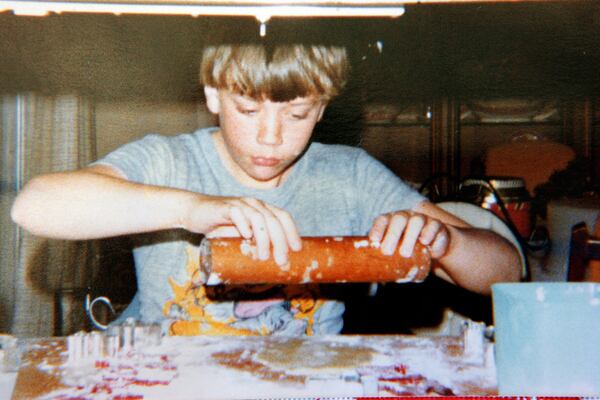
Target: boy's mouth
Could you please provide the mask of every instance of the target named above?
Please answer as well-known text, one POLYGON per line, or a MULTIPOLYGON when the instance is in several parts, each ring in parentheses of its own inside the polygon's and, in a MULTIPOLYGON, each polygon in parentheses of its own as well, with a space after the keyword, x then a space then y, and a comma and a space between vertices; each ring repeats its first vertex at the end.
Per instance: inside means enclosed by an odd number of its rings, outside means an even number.
POLYGON ((280 163, 280 159, 276 158, 266 157, 255 156, 250 159, 252 159, 252 163, 257 166, 267 167, 271 167, 275 166, 280 163))

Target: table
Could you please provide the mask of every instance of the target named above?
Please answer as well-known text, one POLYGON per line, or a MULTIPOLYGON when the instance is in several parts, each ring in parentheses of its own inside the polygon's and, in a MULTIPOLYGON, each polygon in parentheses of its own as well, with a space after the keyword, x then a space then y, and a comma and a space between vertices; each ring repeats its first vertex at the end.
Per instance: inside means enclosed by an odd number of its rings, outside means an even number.
POLYGON ((16 382, 13 399, 103 398, 136 399, 160 398, 179 399, 226 399, 379 396, 426 395, 496 395, 497 391, 492 343, 485 341, 481 348, 470 346, 460 337, 372 336, 337 336, 292 338, 288 337, 164 337, 159 345, 124 347, 111 356, 92 357, 68 361, 72 351, 66 348, 65 338, 41 339, 32 345, 26 354, 16 382))

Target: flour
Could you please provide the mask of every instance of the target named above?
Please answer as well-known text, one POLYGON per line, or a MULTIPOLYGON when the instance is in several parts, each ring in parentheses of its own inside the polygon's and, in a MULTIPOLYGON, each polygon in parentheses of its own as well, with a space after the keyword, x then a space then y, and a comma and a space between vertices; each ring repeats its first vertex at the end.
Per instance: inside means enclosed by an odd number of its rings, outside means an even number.
POLYGON ((403 278, 398 279, 394 282, 399 283, 413 282, 418 274, 419 272, 419 267, 417 266, 413 266, 407 273, 403 278))
POLYGON ((240 250, 243 255, 247 256, 251 256, 253 260, 257 260, 258 258, 258 253, 257 246, 252 244, 253 243, 249 240, 242 240, 240 244, 240 250))
POLYGON ((340 335, 306 338, 261 337, 165 337, 156 345, 136 346, 135 340, 131 351, 125 352, 120 349, 114 356, 88 357, 85 363, 74 364, 67 362, 69 349, 63 353, 64 364, 53 366, 40 360, 38 367, 47 373, 61 375, 63 384, 71 387, 59 388, 38 398, 44 399, 75 398, 103 399, 140 396, 144 399, 203 400, 268 398, 385 396, 397 393, 409 393, 417 395, 446 394, 466 395, 489 394, 495 390, 495 370, 492 363, 469 364, 462 355, 462 340, 458 338, 432 338, 401 336, 347 336, 340 335), (482 388, 480 392, 472 392, 477 387, 482 388))
POLYGON ((216 273, 210 273, 208 278, 206 282, 207 285, 218 285, 222 283, 222 278, 221 280, 220 274, 216 273))
POLYGON ((300 283, 309 283, 312 281, 311 274, 313 271, 318 269, 319 268, 319 264, 317 260, 312 260, 310 265, 306 268, 303 274, 302 282, 300 283))
POLYGON ((365 248, 376 248, 376 249, 380 248, 381 244, 379 241, 372 241, 365 239, 361 240, 354 241, 354 246, 356 249, 365 248))
POLYGON ((354 246, 356 249, 365 248, 369 247, 369 241, 367 240, 362 240, 358 241, 354 241, 354 246))

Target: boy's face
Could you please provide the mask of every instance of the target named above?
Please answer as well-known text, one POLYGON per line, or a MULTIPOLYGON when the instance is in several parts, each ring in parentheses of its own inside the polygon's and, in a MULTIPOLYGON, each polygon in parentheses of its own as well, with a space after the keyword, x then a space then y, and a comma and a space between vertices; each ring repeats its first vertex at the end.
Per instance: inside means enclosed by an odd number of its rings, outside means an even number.
POLYGON ((224 90, 219 90, 209 87, 205 87, 208 109, 219 116, 220 130, 218 134, 223 141, 226 152, 224 161, 238 181, 251 187, 266 188, 277 186, 289 171, 290 167, 306 147, 316 124, 322 117, 326 104, 317 98, 299 98, 286 102, 259 101, 224 90))

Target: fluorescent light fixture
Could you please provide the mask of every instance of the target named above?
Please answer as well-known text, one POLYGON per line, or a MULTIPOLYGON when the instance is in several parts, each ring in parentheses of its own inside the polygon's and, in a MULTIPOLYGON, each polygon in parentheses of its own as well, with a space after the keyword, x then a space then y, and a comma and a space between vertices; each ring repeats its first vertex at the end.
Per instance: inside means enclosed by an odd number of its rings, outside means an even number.
POLYGON ((404 12, 404 7, 396 2, 358 1, 295 1, 285 2, 269 0, 264 2, 228 1, 214 1, 210 2, 190 1, 186 2, 168 1, 141 2, 137 1, 125 2, 108 2, 100 1, 92 2, 82 1, 0 0, 0 11, 13 11, 15 15, 42 16, 52 13, 91 13, 132 14, 189 15, 194 17, 203 16, 253 16, 263 23, 274 17, 400 17, 404 12))

